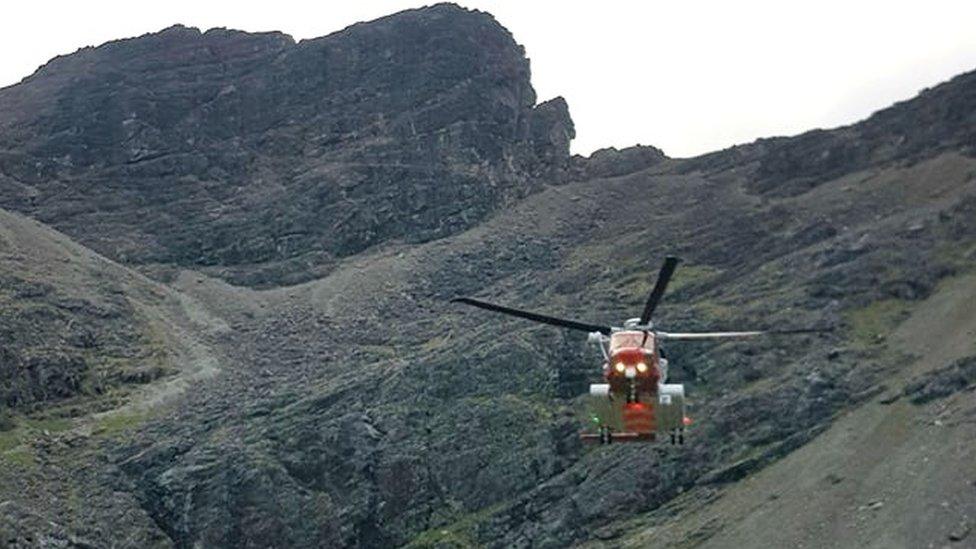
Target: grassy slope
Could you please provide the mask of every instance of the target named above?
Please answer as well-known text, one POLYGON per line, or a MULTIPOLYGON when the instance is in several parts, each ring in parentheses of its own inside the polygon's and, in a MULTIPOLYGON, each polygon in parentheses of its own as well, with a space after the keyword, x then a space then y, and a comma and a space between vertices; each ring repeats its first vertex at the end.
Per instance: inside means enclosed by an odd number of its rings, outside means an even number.
POLYGON ((970 529, 976 518, 976 448, 970 442, 976 438, 976 402, 971 391, 920 406, 901 399, 887 403, 911 380, 959 359, 976 355, 976 275, 966 275, 945 281, 931 297, 918 305, 887 339, 889 347, 910 349, 919 356, 916 360, 890 363, 885 371, 886 391, 861 407, 841 416, 828 430, 812 442, 767 469, 716 494, 705 494, 700 490, 686 494, 656 516, 640 517, 627 526, 632 532, 614 543, 627 547, 910 547, 941 546, 970 529), (662 521, 662 513, 671 515, 662 521))
MULTIPOLYGON (((156 529, 135 503, 122 495, 110 496, 111 487, 93 476, 93 465, 102 461, 96 449, 102 441, 139 426, 146 418, 163 413, 169 403, 191 383, 210 377, 218 368, 218 360, 206 341, 226 329, 194 301, 90 251, 40 223, 0 209, 0 271, 3 275, 50 287, 53 295, 67 303, 86 303, 93 307, 108 307, 121 295, 126 305, 104 320, 96 315, 90 328, 96 331, 126 326, 124 339, 84 351, 92 366, 89 377, 106 377, 158 367, 165 372, 164 377, 117 383, 94 390, 85 389, 66 399, 43 402, 28 408, 9 411, 9 427, 0 433, 0 498, 7 506, 4 520, 0 520, 0 535, 10 543, 59 543, 66 539, 62 527, 73 524, 75 529, 95 528, 96 520, 126 516, 140 536, 156 529)), ((51 316, 36 326, 50 338, 36 345, 56 349, 72 319, 70 312, 51 316)), ((11 294, 2 305, 16 310, 26 299, 11 294)), ((166 544, 165 538, 150 535, 136 539, 139 543, 166 544)), ((28 347, 25 352, 50 351, 28 347)))

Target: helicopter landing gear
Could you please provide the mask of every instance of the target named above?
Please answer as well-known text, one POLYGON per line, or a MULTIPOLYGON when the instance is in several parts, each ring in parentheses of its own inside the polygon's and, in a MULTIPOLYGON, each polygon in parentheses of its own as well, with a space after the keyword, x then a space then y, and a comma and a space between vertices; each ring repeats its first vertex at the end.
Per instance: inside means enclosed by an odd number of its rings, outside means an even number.
POLYGON ((684 429, 682 428, 671 430, 670 435, 670 441, 671 445, 676 445, 674 444, 683 445, 684 443, 684 429))

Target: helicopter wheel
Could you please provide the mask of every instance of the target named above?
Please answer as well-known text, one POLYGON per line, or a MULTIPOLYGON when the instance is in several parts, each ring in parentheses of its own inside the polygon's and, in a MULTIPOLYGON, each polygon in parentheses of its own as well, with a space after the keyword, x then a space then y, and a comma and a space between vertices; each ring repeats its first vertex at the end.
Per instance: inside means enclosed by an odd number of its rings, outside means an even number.
POLYGON ((670 443, 671 445, 675 445, 676 443, 676 435, 673 429, 670 433, 670 443))
POLYGON ((684 442, 684 430, 683 428, 679 430, 678 435, 678 444, 683 446, 684 442))

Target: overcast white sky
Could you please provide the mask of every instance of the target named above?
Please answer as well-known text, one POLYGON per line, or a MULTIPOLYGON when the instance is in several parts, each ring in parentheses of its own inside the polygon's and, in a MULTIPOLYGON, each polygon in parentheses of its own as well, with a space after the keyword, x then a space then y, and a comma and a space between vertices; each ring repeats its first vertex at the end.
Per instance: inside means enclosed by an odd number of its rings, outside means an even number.
MULTIPOLYGON (((817 127, 830 127, 849 123, 962 72, 976 69, 976 1, 770 1, 630 1, 458 0, 461 5, 491 12, 524 45, 532 63, 533 81, 540 101, 562 94, 567 100, 578 131, 572 150, 583 155, 605 146, 625 147, 638 143, 656 145, 672 156, 691 156, 768 136, 793 134, 817 127)), ((0 87, 15 83, 54 56, 114 39, 152 32, 178 22, 203 29, 223 26, 251 31, 280 30, 300 39, 325 35, 357 22, 429 3, 422 0, 294 1, 185 1, 35 1, 7 3, 0 26, 0 87)))

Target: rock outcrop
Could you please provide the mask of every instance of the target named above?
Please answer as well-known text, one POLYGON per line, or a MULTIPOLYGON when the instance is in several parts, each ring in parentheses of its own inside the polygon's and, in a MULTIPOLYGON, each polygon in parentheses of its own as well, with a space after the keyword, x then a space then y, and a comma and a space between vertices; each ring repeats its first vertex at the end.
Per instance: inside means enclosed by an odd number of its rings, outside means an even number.
POLYGON ((301 281, 328 271, 335 261, 392 239, 421 242, 467 229, 505 203, 538 189, 541 179, 566 165, 574 127, 561 98, 537 105, 523 48, 491 16, 447 4, 405 12, 300 44, 280 33, 253 34, 217 29, 204 33, 179 25, 154 34, 87 49, 54 60, 17 85, 0 92, 0 205, 40 218, 114 260, 136 265, 165 263, 203 268, 241 284, 262 285, 301 281))

